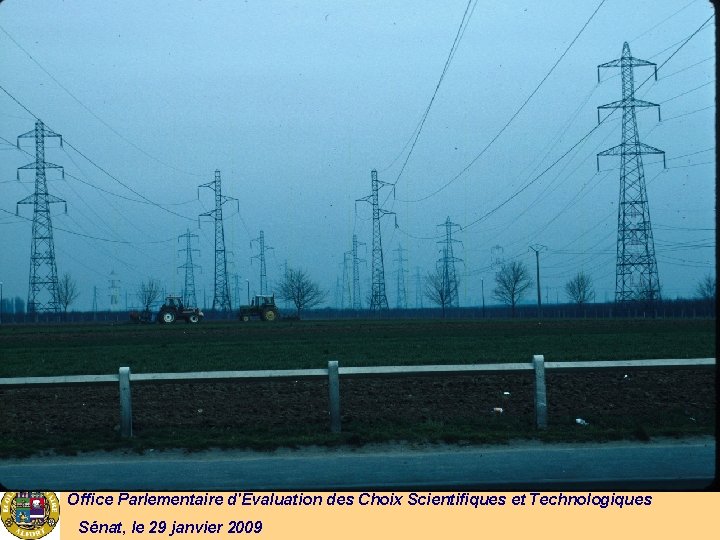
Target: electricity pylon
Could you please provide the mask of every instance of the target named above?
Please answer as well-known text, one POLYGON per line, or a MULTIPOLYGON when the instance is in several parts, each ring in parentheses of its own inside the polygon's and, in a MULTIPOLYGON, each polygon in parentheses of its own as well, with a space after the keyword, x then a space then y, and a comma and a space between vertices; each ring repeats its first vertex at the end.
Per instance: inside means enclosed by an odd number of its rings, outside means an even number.
POLYGON ((196 290, 195 286, 194 269, 201 267, 193 262, 192 252, 199 253, 199 249, 192 249, 192 238, 198 238, 197 234, 191 234, 188 228, 186 233, 178 236, 178 241, 182 241, 182 239, 186 239, 186 247, 177 251, 181 252, 184 251, 186 255, 185 263, 177 268, 185 270, 184 286, 182 294, 184 306, 197 306, 196 290))
POLYGON ((423 288, 423 284, 420 269, 419 267, 416 267, 415 280, 415 308, 423 308, 423 295, 424 293, 423 288))
POLYGON ((340 291, 340 305, 342 309, 345 309, 352 306, 352 282, 351 284, 352 277, 350 268, 352 263, 351 260, 351 252, 344 252, 343 256, 342 271, 342 283, 340 291))
POLYGON ((402 255, 408 250, 403 249, 402 245, 399 245, 398 249, 392 250, 398 254, 397 259, 394 261, 397 263, 396 274, 396 308, 401 309, 407 309, 407 294, 406 281, 405 277, 408 270, 404 267, 407 262, 407 258, 402 255))
POLYGON ((383 256, 381 233, 380 220, 382 216, 396 213, 379 208, 379 191, 380 187, 391 186, 391 184, 377 180, 377 170, 371 170, 371 195, 365 197, 355 201, 357 202, 368 202, 372 205, 373 219, 372 262, 372 286, 370 306, 370 310, 376 310, 389 309, 386 293, 383 256))
POLYGON ((198 199, 199 197, 199 188, 206 187, 214 191, 215 209, 199 215, 198 220, 198 226, 200 223, 200 217, 210 217, 214 218, 215 228, 215 268, 214 291, 212 310, 231 311, 231 301, 229 288, 223 222, 222 205, 226 202, 237 199, 231 197, 227 197, 222 195, 220 170, 216 170, 214 180, 198 187, 198 199))
POLYGON ((19 204, 33 204, 32 238, 27 308, 27 313, 48 312, 60 312, 58 294, 58 281, 50 207, 51 203, 64 203, 67 214, 67 202, 48 193, 46 173, 46 169, 59 169, 64 179, 64 171, 63 167, 45 161, 45 138, 58 137, 62 147, 62 137, 45 126, 42 121, 37 120, 34 129, 17 137, 17 147, 20 148, 20 138, 35 138, 35 161, 18 169, 16 178, 20 181, 20 170, 35 169, 35 189, 33 194, 17 202, 16 214, 19 214, 19 204))
POLYGON ((252 242, 258 242, 259 246, 259 253, 251 257, 251 261, 256 258, 260 260, 260 294, 265 295, 267 291, 267 281, 266 258, 265 254, 266 250, 274 249, 274 248, 266 245, 265 242, 264 231, 261 230, 259 237, 251 241, 251 249, 252 247, 252 242))
POLYGON ((662 154, 665 168, 665 152, 640 142, 637 128, 636 107, 658 107, 658 120, 660 120, 660 110, 658 104, 636 99, 634 95, 634 66, 654 66, 657 81, 657 66, 653 63, 632 57, 628 43, 624 42, 621 58, 598 66, 598 83, 600 79, 600 68, 620 67, 622 83, 622 100, 603 105, 598 107, 598 122, 600 122, 600 109, 622 109, 622 143, 597 154, 597 168, 599 169, 599 156, 621 156, 620 187, 618 218, 615 301, 620 303, 636 300, 660 300, 660 287, 642 158, 642 154, 662 154))
POLYGON ((356 234, 353 234, 352 253, 352 280, 353 284, 352 293, 352 307, 354 310, 358 310, 362 309, 362 301, 360 287, 359 264, 361 262, 365 262, 365 260, 358 257, 358 246, 365 246, 364 242, 358 242, 356 234))
POLYGON ((448 298, 447 307, 459 307, 458 279, 456 275, 455 262, 462 262, 462 259, 454 257, 453 246, 454 243, 459 243, 459 241, 452 238, 452 231, 454 227, 459 227, 459 225, 452 222, 448 216, 446 221, 437 227, 445 227, 445 239, 437 242, 445 245, 440 251, 444 254, 442 258, 438 260, 438 264, 441 269, 442 275, 442 285, 445 292, 444 297, 448 298))

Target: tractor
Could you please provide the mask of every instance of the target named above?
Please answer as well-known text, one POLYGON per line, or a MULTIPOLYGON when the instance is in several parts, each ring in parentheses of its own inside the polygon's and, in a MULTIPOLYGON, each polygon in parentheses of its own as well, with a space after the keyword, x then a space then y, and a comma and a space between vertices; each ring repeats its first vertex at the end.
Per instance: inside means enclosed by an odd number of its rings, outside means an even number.
POLYGON ((163 324, 170 324, 178 320, 185 320, 185 322, 194 324, 199 322, 204 316, 203 312, 198 307, 184 307, 181 296, 168 295, 164 304, 161 307, 157 316, 157 322, 163 324))
POLYGON ((276 307, 274 295, 256 295, 252 300, 250 305, 241 306, 238 313, 238 317, 244 322, 248 321, 252 318, 259 318, 264 321, 271 322, 278 320, 280 316, 278 308, 276 307))

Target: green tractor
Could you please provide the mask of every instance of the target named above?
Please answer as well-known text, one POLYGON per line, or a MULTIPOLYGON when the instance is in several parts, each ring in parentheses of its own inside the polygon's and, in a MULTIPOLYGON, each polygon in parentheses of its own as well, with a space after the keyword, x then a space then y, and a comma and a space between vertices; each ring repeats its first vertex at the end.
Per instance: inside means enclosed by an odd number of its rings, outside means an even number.
POLYGON ((241 321, 246 322, 253 318, 258 318, 263 321, 272 322, 279 320, 280 314, 275 302, 274 295, 256 295, 252 300, 250 305, 242 306, 239 309, 238 316, 241 321))

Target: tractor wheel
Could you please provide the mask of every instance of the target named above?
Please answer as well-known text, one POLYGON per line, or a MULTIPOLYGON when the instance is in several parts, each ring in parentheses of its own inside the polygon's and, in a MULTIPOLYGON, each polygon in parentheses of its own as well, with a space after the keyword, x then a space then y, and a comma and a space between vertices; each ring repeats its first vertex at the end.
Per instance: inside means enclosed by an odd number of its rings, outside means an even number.
POLYGON ((271 322, 276 321, 278 317, 278 312, 274 309, 268 309, 264 311, 263 310, 262 316, 264 321, 271 322))
POLYGON ((250 319, 249 315, 245 314, 242 314, 241 317, 240 317, 243 322, 248 322, 250 319))
POLYGON ((175 314, 171 311, 164 311, 160 313, 159 320, 162 323, 166 324, 170 324, 174 322, 175 320, 175 314))
POLYGON ((188 322, 194 324, 198 323, 200 321, 200 317, 197 314, 193 313, 192 315, 191 313, 187 319, 188 322))

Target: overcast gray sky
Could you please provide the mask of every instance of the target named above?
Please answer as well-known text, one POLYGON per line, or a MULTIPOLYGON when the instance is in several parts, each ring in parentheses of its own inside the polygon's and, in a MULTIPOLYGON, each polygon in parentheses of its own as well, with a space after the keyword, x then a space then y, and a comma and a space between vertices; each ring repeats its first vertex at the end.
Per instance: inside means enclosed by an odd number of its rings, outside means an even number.
MULTIPOLYGON (((185 261, 177 237, 188 229, 199 236, 201 274, 195 275, 199 296, 213 297, 213 223, 196 218, 213 207, 212 191, 196 187, 212 180, 215 168, 222 172, 224 194, 240 201, 224 205, 227 250, 244 301, 247 281, 259 293, 259 267, 249 243, 263 230, 268 246, 268 278, 277 281, 283 264, 306 269, 328 292, 328 306, 336 303, 336 283, 354 232, 368 246, 361 267, 363 297, 370 287, 371 206, 354 201, 370 194, 370 170, 397 188, 380 191, 386 209, 397 213, 397 229, 392 215, 382 219, 388 301, 396 306, 396 248, 406 248, 408 305, 415 306, 416 270, 424 274, 434 267, 446 217, 461 226, 455 232, 462 305, 479 305, 483 280, 487 303, 492 303, 491 250, 534 267, 530 243, 548 246, 541 256, 543 299, 564 301, 563 285, 581 269, 593 277, 598 301, 614 298, 619 158, 602 158, 597 173, 595 153, 620 143, 619 111, 566 155, 597 123, 597 106, 621 99, 619 69, 603 70, 598 85, 596 65, 619 58, 626 40, 634 56, 663 66, 637 93, 638 98, 661 104, 662 123, 654 109, 638 111, 639 139, 666 152, 667 170, 657 156, 643 156, 660 278, 664 297, 691 296, 700 277, 715 271, 715 89, 714 18, 677 52, 678 47, 714 13, 708 1, 605 1, 564 57, 504 132, 480 155, 543 80, 601 1, 470 2, 471 15, 403 174, 411 138, 435 89, 469 1, 176 1, 6 0, 0 4, 0 85, 20 103, 0 91, 0 275, 5 295, 27 298, 32 208, 26 205, 15 218, 15 202, 33 192, 32 170, 16 181, 16 169, 34 159, 7 143, 33 128, 35 115, 114 178, 104 173, 70 147, 47 141, 46 159, 76 178, 48 173, 50 193, 67 201, 68 213, 59 205, 52 206, 58 273, 69 272, 82 286, 76 309, 90 309, 95 285, 100 309, 109 307, 109 276, 113 270, 134 306, 136 285, 150 277, 161 279, 169 291, 180 292, 184 275, 175 269, 185 261), (526 185, 525 189, 497 211, 492 211, 526 185)), ((653 74, 649 67, 634 72, 637 85, 653 74)))

